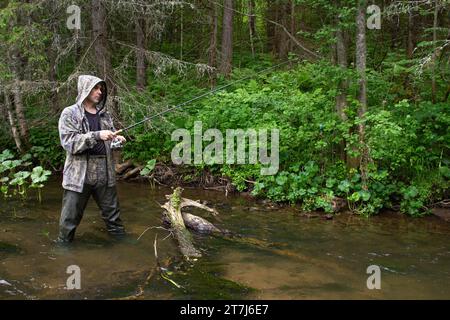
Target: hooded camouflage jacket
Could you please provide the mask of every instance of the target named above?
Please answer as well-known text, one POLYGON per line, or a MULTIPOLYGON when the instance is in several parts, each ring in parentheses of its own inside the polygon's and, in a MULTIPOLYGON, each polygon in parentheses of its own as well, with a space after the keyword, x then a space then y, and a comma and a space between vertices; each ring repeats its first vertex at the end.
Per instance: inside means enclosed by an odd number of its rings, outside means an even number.
MULTIPOLYGON (((82 103, 96 85, 101 81, 106 86, 105 82, 99 78, 87 75, 81 75, 78 79, 78 95, 75 104, 65 108, 61 114, 58 127, 61 145, 66 151, 66 157, 63 174, 63 181, 62 185, 64 189, 78 192, 82 192, 88 164, 89 156, 87 150, 91 148, 101 140, 99 132, 93 132, 89 131, 89 125, 82 103)), ((96 107, 100 117, 100 124, 101 130, 108 130, 115 131, 112 119, 110 115, 104 107, 107 99, 107 89, 101 100, 96 107)), ((115 186, 115 176, 114 163, 110 147, 111 141, 105 141, 107 168, 108 186, 115 186)))

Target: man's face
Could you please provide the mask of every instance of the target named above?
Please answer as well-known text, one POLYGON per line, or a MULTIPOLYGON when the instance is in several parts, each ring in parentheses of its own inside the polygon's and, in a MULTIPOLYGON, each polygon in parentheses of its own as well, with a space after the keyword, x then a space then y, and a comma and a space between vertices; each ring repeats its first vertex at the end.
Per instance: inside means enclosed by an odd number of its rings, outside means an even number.
POLYGON ((103 85, 99 83, 92 89, 87 99, 95 104, 97 104, 102 100, 104 93, 105 90, 103 85))

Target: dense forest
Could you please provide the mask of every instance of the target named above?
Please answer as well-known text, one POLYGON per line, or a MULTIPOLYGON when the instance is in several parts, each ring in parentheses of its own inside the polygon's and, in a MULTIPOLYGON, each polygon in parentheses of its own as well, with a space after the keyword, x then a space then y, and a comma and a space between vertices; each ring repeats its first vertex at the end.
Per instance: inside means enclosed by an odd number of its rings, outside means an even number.
POLYGON ((208 187, 221 186, 278 202, 301 205, 304 210, 321 209, 332 213, 335 198, 345 199, 351 210, 365 216, 375 214, 383 208, 392 208, 413 216, 425 215, 431 207, 447 200, 450 174, 449 142, 450 102, 450 0, 383 1, 351 0, 228 0, 206 1, 133 0, 127 1, 101 0, 58 1, 52 0, 0 0, 0 152, 0 181, 3 195, 7 197, 15 190, 24 195, 26 186, 42 187, 49 170, 60 174, 64 163, 65 154, 59 142, 58 119, 63 109, 75 102, 78 75, 93 74, 106 80, 108 88, 108 107, 118 128, 122 128, 216 88, 229 84, 226 89, 138 126, 126 133, 127 141, 120 156, 146 168, 144 172, 152 182, 165 183, 164 177, 176 174, 181 178, 169 181, 208 187), (171 132, 179 127, 194 131, 194 121, 202 121, 204 128, 231 129, 280 129, 279 170, 275 175, 260 175, 260 165, 208 164, 176 166, 171 161, 171 151, 176 143, 171 140, 171 132))

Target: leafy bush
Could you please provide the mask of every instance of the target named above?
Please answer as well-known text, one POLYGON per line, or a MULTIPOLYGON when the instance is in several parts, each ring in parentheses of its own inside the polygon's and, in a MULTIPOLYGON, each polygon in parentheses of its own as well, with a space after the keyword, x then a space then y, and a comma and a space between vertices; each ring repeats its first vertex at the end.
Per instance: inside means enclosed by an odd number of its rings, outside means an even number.
POLYGON ((27 195, 27 188, 29 187, 37 189, 38 195, 38 199, 41 203, 41 191, 51 172, 42 168, 41 166, 36 166, 30 172, 29 170, 32 165, 31 161, 32 157, 30 154, 26 154, 17 160, 14 155, 10 150, 6 149, 0 154, 0 182, 1 184, 0 189, 5 199, 6 198, 10 198, 14 196, 19 195, 22 199, 26 199, 27 195))
POLYGON ((53 130, 48 130, 48 127, 45 128, 41 127, 36 127, 30 128, 30 143, 33 147, 29 151, 33 156, 37 160, 41 166, 54 168, 52 170, 61 170, 64 164, 65 156, 65 152, 60 143, 59 134, 57 128, 57 124, 54 123, 53 130))

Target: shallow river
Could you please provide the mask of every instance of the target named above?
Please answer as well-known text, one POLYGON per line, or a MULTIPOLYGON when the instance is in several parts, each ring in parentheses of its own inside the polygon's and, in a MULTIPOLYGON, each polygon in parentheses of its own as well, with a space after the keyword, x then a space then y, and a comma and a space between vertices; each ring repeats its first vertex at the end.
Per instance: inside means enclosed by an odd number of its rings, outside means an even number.
POLYGON ((161 228, 161 209, 158 203, 163 203, 170 189, 151 189, 149 185, 138 183, 118 183, 118 189, 123 219, 129 234, 127 238, 119 240, 108 237, 94 200, 90 200, 73 245, 66 249, 56 247, 53 241, 57 235, 62 193, 59 181, 53 181, 44 189, 42 205, 33 199, 24 202, 0 199, 0 299, 112 299, 133 296, 143 287, 142 299, 415 299, 450 299, 450 224, 433 216, 415 219, 392 213, 385 213, 369 219, 343 213, 330 220, 302 217, 297 208, 270 209, 258 202, 236 195, 226 196, 221 192, 186 189, 183 195, 192 199, 207 200, 220 211, 220 221, 202 211, 193 211, 219 226, 241 236, 236 238, 195 235, 195 244, 204 256, 190 264, 180 263, 178 247, 167 231, 161 228), (67 289, 66 283, 71 274, 65 272, 71 264, 79 267, 81 289, 67 289), (380 289, 367 289, 368 269, 372 264, 380 268, 380 289), (155 266, 154 240, 156 235, 159 261, 168 269, 163 278, 157 273, 147 284, 146 279, 155 266))

